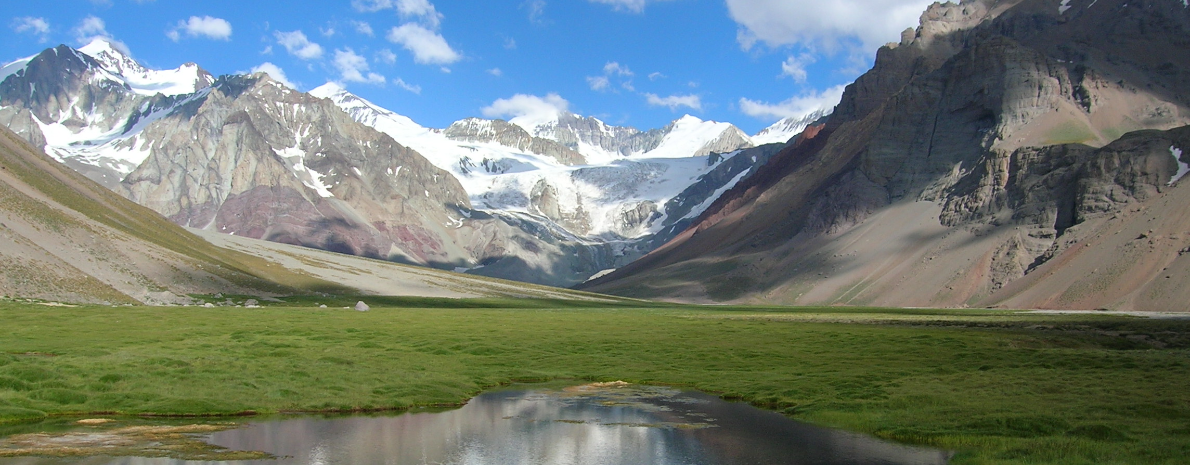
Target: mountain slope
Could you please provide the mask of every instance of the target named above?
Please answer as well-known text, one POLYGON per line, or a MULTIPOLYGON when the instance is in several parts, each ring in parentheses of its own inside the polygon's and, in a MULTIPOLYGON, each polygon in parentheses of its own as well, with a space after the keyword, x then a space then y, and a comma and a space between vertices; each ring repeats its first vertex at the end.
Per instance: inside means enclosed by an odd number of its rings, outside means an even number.
POLYGON ((0 279, 0 293, 10 296, 32 297, 79 302, 126 303, 189 303, 186 293, 273 293, 340 291, 348 289, 279 268, 270 268, 260 259, 213 247, 145 208, 135 204, 98 185, 40 153, 9 130, 0 127, 0 233, 5 237, 0 252, 6 267, 0 279))
POLYGON ((608 300, 601 296, 340 255, 276 243, 203 231, 198 236, 97 184, 34 149, 9 130, 0 127, 0 238, 0 259, 5 265, 0 277, 0 296, 43 299, 79 303, 128 304, 197 304, 188 294, 227 294, 269 296, 324 293, 435 297, 495 297, 608 300))
MULTIPOLYGON (((1142 292, 1164 277, 1114 261, 1115 254, 1078 252, 1082 246, 1117 247, 1099 239, 1120 226, 1127 211, 1151 209, 1185 187, 1169 182, 1179 173, 1185 130, 1123 134, 1140 129, 1166 130, 1190 124, 1190 14, 1179 1, 1100 1, 1059 10, 1053 2, 1026 0, 936 4, 923 14, 921 26, 878 52, 875 67, 851 85, 825 125, 813 126, 770 161, 762 171, 723 196, 687 232, 632 265, 590 284, 589 289, 626 295, 686 300, 775 302, 805 304, 837 303, 918 306, 1002 305, 1071 308, 1162 308, 1162 297, 1142 292), (1112 273, 1129 273, 1119 296, 1099 288, 1109 281, 1076 279, 1112 264, 1112 273), (1065 276, 1065 284, 1043 276, 1065 276)), ((1155 246, 1127 261, 1178 270, 1168 251, 1155 246)), ((1168 248, 1188 239, 1165 236, 1168 248)), ((1171 284, 1187 278, 1169 272, 1171 284)))

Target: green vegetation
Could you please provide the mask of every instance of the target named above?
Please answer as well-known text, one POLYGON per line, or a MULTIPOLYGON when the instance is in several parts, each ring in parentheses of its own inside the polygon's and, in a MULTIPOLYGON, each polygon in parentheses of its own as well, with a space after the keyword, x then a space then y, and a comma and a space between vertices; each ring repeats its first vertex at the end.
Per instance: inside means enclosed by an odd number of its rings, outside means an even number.
POLYGON ((57 307, 0 301, 0 420, 19 421, 71 413, 102 412, 206 415, 303 410, 368 410, 456 404, 487 387, 515 381, 562 379, 635 382, 684 385, 747 401, 811 422, 871 433, 885 438, 958 450, 954 463, 1183 463, 1190 451, 1190 321, 1145 319, 1105 315, 1056 315, 977 310, 777 309, 539 301, 367 298, 371 312, 342 310, 356 299, 326 297, 262 303, 263 308, 57 307))

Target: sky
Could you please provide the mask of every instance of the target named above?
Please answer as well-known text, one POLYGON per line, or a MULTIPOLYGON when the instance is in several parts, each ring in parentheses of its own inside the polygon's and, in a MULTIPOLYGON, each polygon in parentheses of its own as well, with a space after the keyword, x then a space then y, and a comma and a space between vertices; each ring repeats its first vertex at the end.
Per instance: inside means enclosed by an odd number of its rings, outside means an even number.
POLYGON ((329 81, 428 127, 443 128, 466 117, 510 118, 560 110, 599 118, 611 124, 648 129, 661 127, 684 115, 733 123, 751 135, 786 116, 798 116, 837 102, 844 86, 870 68, 878 46, 899 40, 901 31, 915 26, 930 0, 537 0, 348 0, 326 1, 282 0, 91 0, 7 1, 0 20, 0 60, 6 63, 63 43, 77 48, 98 36, 114 40, 149 68, 170 69, 191 61, 215 75, 263 70, 305 92, 329 81))

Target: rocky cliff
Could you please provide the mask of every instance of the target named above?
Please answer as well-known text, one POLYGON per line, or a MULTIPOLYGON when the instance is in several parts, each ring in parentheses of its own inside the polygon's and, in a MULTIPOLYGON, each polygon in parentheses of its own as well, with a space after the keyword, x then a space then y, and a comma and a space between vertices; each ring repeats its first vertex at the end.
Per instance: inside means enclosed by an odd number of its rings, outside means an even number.
MULTIPOLYGON (((719 199, 692 227, 651 255, 593 284, 592 289, 641 296, 699 300, 954 306, 989 305, 1170 309, 1159 294, 1135 294, 1158 279, 1190 280, 1184 273, 1162 276, 1137 270, 1113 292, 1102 286, 1078 287, 1070 276, 1100 272, 1112 261, 1116 275, 1129 268, 1106 253, 1083 253, 1125 218, 1164 203, 1181 191, 1177 182, 1185 128, 1190 122, 1190 14, 1179 1, 1126 2, 1106 0, 1059 9, 1057 2, 1026 0, 935 4, 922 15, 921 26, 880 50, 873 68, 851 85, 825 125, 814 126, 772 159, 760 175, 749 178, 719 199), (1068 276, 1063 283, 1047 280, 1037 274, 1068 276)), ((1140 262, 1174 270, 1177 258, 1155 245, 1140 262)), ((1170 247, 1186 239, 1164 236, 1170 247)))

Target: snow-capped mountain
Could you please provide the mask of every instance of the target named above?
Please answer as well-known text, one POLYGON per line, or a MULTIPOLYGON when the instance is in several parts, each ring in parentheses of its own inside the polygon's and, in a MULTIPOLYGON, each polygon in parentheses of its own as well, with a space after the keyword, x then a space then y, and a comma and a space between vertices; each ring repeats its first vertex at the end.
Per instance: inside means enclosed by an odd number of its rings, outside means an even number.
MULTIPOLYGON (((310 91, 312 95, 329 98, 360 122, 384 132, 422 154, 441 169, 452 172, 464 186, 475 208, 543 217, 588 240, 619 241, 654 235, 680 220, 694 217, 702 211, 696 208, 674 218, 665 205, 717 169, 722 162, 752 146, 751 141, 731 124, 703 121, 688 114, 660 130, 646 132, 607 125, 597 119, 562 113, 555 119, 539 123, 534 129, 541 136, 531 136, 516 121, 465 119, 442 131, 423 128, 405 117, 383 109, 333 84, 328 84, 310 91), (555 155, 559 150, 575 154, 568 158, 555 155), (636 143, 647 138, 656 142, 643 145, 636 143), (601 163, 580 163, 584 160, 606 160, 601 163)), ((731 178, 714 185, 714 190, 727 188, 752 169, 752 165, 768 158, 761 156, 746 167, 733 165, 731 178)))
POLYGON ((715 198, 762 166, 781 145, 754 147, 753 141, 733 125, 684 116, 663 128, 646 131, 609 125, 597 119, 566 113, 534 122, 466 118, 444 129, 431 129, 330 84, 303 94, 261 74, 214 77, 191 63, 172 70, 149 70, 109 41, 96 41, 78 50, 60 46, 4 66, 0 88, 0 121, 65 164, 183 225, 337 251, 555 285, 572 285, 604 269, 622 266, 672 237, 710 205, 715 198))
POLYGON ((823 119, 831 114, 832 109, 821 109, 800 117, 787 117, 762 130, 751 138, 753 143, 759 145, 774 143, 786 144, 790 139, 802 133, 807 127, 816 122, 823 119))
POLYGON ((60 46, 5 66, 0 74, 0 121, 44 148, 48 154, 106 186, 113 187, 149 155, 149 148, 137 143, 136 134, 145 127, 187 101, 199 96, 213 81, 211 75, 192 63, 173 70, 148 70, 106 40, 97 39, 78 50, 60 46))

